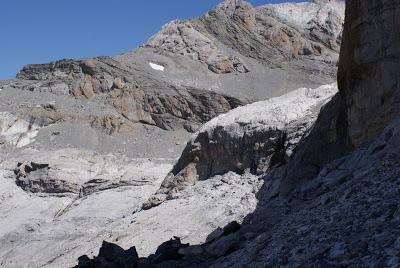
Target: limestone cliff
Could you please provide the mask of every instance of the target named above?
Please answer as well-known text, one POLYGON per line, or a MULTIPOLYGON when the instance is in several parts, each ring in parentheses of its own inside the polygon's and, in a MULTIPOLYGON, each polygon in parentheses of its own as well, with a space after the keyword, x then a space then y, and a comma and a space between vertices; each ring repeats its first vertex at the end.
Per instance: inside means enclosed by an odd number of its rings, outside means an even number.
POLYGON ((339 89, 345 103, 348 130, 348 137, 354 147, 369 140, 378 134, 392 119, 400 113, 400 77, 399 73, 400 67, 400 2, 396 0, 364 1, 360 0, 351 0, 347 2, 346 15, 346 23, 343 44, 341 52, 338 76, 339 89))

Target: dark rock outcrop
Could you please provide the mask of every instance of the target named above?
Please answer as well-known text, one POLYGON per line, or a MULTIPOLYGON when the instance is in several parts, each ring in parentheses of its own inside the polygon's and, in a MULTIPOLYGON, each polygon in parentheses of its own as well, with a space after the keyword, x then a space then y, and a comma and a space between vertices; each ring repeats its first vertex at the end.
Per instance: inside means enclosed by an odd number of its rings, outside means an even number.
POLYGON ((24 190, 28 192, 37 193, 79 193, 79 185, 75 183, 67 181, 57 177, 57 175, 52 173, 50 165, 46 163, 25 162, 23 163, 18 163, 18 165, 14 172, 16 176, 16 184, 24 190))
POLYGON ((163 243, 159 246, 154 254, 144 258, 138 258, 135 247, 131 247, 128 251, 123 249, 117 245, 104 241, 98 255, 92 259, 85 255, 78 258, 78 264, 75 268, 117 267, 119 268, 130 267, 172 267, 187 267, 194 266, 206 262, 210 262, 218 258, 229 254, 238 249, 239 241, 239 233, 241 226, 238 222, 232 222, 223 228, 216 229, 209 237, 208 241, 202 245, 195 245, 183 244, 179 237, 175 237, 163 243))
POLYGON ((98 255, 95 259, 91 260, 88 256, 84 255, 80 257, 79 256, 77 268, 87 268, 108 267, 129 268, 133 267, 137 267, 139 262, 139 258, 135 247, 132 247, 127 250, 125 250, 117 245, 104 241, 98 255))

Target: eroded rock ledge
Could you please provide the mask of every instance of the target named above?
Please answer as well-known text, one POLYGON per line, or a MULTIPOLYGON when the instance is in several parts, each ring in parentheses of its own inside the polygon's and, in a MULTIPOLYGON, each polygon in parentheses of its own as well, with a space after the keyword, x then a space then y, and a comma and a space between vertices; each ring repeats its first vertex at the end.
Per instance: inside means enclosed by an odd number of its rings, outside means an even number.
POLYGON ((143 207, 147 209, 159 204, 165 200, 173 197, 173 195, 186 187, 194 184, 199 180, 205 180, 213 176, 223 174, 232 171, 243 174, 247 169, 250 173, 260 175, 265 173, 269 170, 284 164, 291 158, 295 147, 302 137, 307 134, 316 119, 320 109, 337 92, 336 85, 332 84, 313 89, 299 89, 284 96, 256 103, 235 109, 210 121, 199 130, 188 143, 181 156, 171 172, 165 179, 160 189, 143 207))

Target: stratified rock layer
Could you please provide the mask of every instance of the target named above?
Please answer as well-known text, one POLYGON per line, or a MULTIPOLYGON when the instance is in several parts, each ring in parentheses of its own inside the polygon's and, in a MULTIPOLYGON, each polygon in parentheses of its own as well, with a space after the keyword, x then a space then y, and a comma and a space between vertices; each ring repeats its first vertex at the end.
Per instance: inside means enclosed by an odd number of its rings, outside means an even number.
POLYGON ((15 88, 37 92, 45 92, 57 95, 71 95, 78 98, 108 106, 117 115, 105 114, 102 118, 94 117, 92 125, 105 128, 109 132, 117 131, 124 118, 132 123, 139 123, 153 125, 166 130, 174 130, 182 127, 191 132, 198 128, 201 124, 220 114, 243 104, 240 100, 213 92, 196 88, 183 87, 163 82, 145 72, 133 69, 128 65, 109 57, 79 60, 64 60, 46 64, 25 66, 16 77, 22 82, 16 81, 9 85, 15 88))

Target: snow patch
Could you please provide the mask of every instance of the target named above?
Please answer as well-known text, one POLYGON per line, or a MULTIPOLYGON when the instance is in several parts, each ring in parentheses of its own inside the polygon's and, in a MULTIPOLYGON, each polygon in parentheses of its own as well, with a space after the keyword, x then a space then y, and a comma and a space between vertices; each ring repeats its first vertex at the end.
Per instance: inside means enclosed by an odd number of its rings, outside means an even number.
POLYGON ((150 62, 149 63, 150 67, 155 70, 160 71, 164 71, 165 67, 161 65, 150 62))

